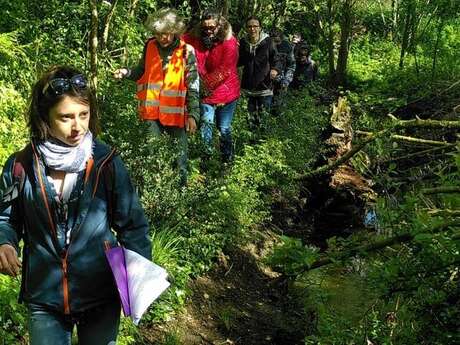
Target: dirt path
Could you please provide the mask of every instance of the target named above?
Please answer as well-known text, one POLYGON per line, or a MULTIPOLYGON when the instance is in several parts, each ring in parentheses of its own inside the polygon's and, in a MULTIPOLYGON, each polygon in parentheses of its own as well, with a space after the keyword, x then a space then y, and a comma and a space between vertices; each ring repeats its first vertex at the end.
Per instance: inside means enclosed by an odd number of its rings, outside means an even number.
POLYGON ((179 315, 161 329, 149 330, 143 333, 150 343, 157 344, 164 342, 165 335, 172 332, 180 339, 180 344, 189 345, 227 344, 244 345, 292 345, 303 344, 305 324, 305 318, 298 302, 287 294, 287 284, 282 282, 276 273, 262 266, 261 260, 266 252, 270 242, 266 237, 259 244, 231 250, 226 256, 222 255, 216 268, 207 275, 199 278, 191 283, 192 295, 183 313, 179 315))

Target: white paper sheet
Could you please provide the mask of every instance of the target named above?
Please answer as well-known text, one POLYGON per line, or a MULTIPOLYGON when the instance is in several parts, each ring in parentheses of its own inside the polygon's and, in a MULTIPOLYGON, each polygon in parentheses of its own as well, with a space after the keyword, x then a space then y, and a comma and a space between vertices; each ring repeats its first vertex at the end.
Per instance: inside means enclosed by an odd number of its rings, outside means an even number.
POLYGON ((167 273, 165 269, 157 265, 135 252, 124 248, 125 259, 127 270, 128 286, 130 303, 131 315, 134 324, 138 325, 141 318, 144 313, 153 301, 159 297, 161 293, 167 289, 170 284, 167 280, 167 273))

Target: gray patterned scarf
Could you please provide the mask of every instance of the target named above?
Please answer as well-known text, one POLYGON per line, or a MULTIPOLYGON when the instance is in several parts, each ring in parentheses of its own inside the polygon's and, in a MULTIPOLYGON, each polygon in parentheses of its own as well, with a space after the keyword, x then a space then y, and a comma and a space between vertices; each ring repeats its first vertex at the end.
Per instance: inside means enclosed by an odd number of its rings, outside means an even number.
POLYGON ((93 139, 92 134, 89 130, 78 146, 71 146, 61 142, 61 141, 54 139, 47 140, 39 143, 37 147, 44 161, 46 166, 54 170, 63 171, 70 173, 76 173, 86 169, 86 163, 92 154, 93 148, 93 139))

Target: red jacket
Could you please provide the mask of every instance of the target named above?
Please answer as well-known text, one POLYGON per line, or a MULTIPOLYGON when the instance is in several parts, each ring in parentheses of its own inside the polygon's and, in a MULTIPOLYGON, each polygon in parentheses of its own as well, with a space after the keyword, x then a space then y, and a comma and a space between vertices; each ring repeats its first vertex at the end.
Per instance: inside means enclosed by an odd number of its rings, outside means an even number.
POLYGON ((239 48, 237 40, 230 31, 225 40, 215 43, 213 47, 209 50, 204 47, 199 37, 196 37, 189 33, 185 34, 182 38, 185 42, 191 45, 195 48, 199 75, 203 84, 199 87, 204 87, 209 93, 200 101, 205 104, 224 104, 229 103, 239 98, 240 94, 240 83, 237 70, 238 54, 239 48))

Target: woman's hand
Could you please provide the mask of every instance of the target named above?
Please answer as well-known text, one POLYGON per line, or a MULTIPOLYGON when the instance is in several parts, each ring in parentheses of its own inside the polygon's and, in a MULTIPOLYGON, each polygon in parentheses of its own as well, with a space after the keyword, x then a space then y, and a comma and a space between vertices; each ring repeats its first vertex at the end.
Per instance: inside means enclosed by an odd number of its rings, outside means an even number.
POLYGON ((191 134, 194 134, 196 131, 197 127, 196 122, 194 118, 190 116, 189 118, 188 116, 188 120, 186 124, 186 131, 191 134))
POLYGON ((14 277, 18 275, 20 271, 21 266, 21 262, 19 261, 17 253, 15 248, 9 244, 0 245, 0 273, 6 274, 14 277))
POLYGON ((127 76, 128 74, 128 69, 124 68, 121 68, 114 71, 113 76, 114 78, 120 80, 127 76))

